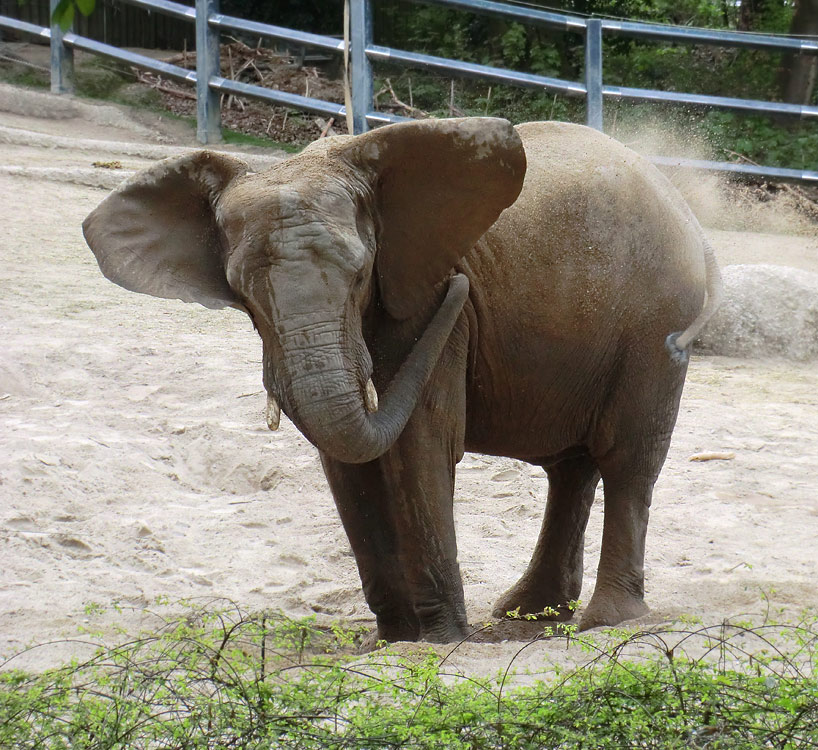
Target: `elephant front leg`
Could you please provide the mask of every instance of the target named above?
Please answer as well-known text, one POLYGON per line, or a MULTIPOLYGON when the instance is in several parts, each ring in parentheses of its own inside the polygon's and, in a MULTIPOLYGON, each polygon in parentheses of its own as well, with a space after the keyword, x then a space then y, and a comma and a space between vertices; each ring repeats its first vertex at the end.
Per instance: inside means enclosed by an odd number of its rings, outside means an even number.
POLYGON ((538 614, 548 608, 555 611, 554 619, 569 620, 573 614, 568 603, 579 598, 582 585, 583 569, 584 535, 595 492, 600 476, 594 461, 586 454, 565 459, 547 469, 549 483, 547 504, 543 523, 533 556, 526 571, 519 581, 499 599, 493 611, 495 617, 504 617, 507 612, 519 609, 520 614, 538 614))
MULTIPOLYGON (((366 599, 377 619, 379 639, 398 640, 457 641, 468 634, 462 583, 458 564, 453 515, 454 470, 463 453, 466 411, 465 382, 468 342, 468 325, 464 314, 453 330, 407 424, 395 443, 375 461, 359 465, 345 464, 322 455, 325 471, 356 558, 366 599)), ((371 348, 392 355, 378 361, 384 371, 372 373, 377 386, 385 389, 406 357, 394 344, 401 336, 409 348, 414 339, 412 330, 396 331, 391 328, 371 343, 371 348)))
POLYGON ((432 642, 451 642, 465 637, 469 631, 466 618, 463 588, 458 564, 453 513, 453 498, 455 467, 462 454, 455 446, 462 444, 451 433, 459 427, 450 423, 451 413, 425 404, 418 409, 396 444, 379 460, 397 532, 397 550, 410 594, 413 610, 420 627, 420 638, 432 642))
POLYGON ((462 455, 461 422, 435 397, 419 406, 399 439, 389 451, 373 462, 359 465, 341 463, 322 454, 323 466, 357 562, 365 597, 377 620, 377 638, 389 641, 421 639, 434 642, 451 642, 468 634, 462 583, 458 566, 453 513, 454 468, 462 455))
POLYGON ((376 617, 378 639, 392 642, 402 640, 414 641, 420 637, 420 625, 414 611, 402 561, 399 553, 395 518, 389 503, 389 494, 382 477, 381 467, 377 461, 360 465, 344 464, 321 453, 322 464, 356 560, 367 604, 376 617))
MULTIPOLYGON (((466 377, 469 331, 467 315, 462 314, 447 342, 405 428, 390 449, 369 465, 378 478, 378 513, 388 527, 380 531, 384 546, 372 559, 381 588, 401 597, 401 604, 395 611, 405 620, 416 624, 415 638, 435 642, 451 642, 465 637, 469 631, 465 610, 463 588, 458 564, 453 513, 455 467, 463 455, 466 418, 466 377), (379 572, 383 566, 390 571, 386 576, 379 572)), ((376 385, 384 391, 405 360, 405 350, 409 350, 418 334, 415 323, 399 326, 391 322, 372 340, 370 349, 381 353, 373 377, 376 385)), ((379 614, 379 631, 384 616, 379 614)), ((362 570, 365 589, 368 580, 362 570)))
POLYGON ((444 388, 430 387, 429 397, 421 402, 398 440, 383 456, 367 464, 344 464, 322 454, 322 462, 357 563, 367 603, 377 619, 378 638, 389 641, 421 639, 441 644, 457 640, 469 634, 454 529, 453 503, 455 466, 462 456, 462 437, 466 402, 456 399, 446 402, 444 388))

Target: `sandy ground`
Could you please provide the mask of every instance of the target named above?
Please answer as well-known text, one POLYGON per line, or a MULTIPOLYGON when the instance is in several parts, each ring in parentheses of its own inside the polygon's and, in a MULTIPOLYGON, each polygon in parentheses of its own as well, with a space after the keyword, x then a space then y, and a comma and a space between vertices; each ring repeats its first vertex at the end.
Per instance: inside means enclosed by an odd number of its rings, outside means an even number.
MULTIPOLYGON (((80 233, 81 220, 104 196, 106 190, 54 179, 30 169, 35 166, 93 171, 92 161, 119 159, 128 170, 151 162, 131 146, 95 148, 77 139, 193 145, 189 134, 110 114, 91 117, 86 106, 57 120, 0 111, 0 493, 0 655, 9 656, 30 643, 74 636, 87 619, 86 604, 147 606, 158 597, 227 597, 250 611, 265 608, 373 623, 360 591, 356 568, 313 449, 287 422, 274 434, 264 426, 259 339, 241 312, 220 312, 129 293, 103 279, 80 233), (32 133, 74 139, 78 145, 34 137, 32 133)), ((669 458, 656 488, 647 549, 647 625, 695 614, 712 623, 744 613, 763 613, 770 603, 777 617, 796 616, 803 607, 818 607, 818 492, 818 363, 694 357, 669 458), (734 459, 691 463, 689 456, 702 452, 734 453, 734 459)), ((467 454, 459 468, 455 502, 461 564, 469 615, 474 624, 487 621, 493 600, 524 570, 540 525, 548 483, 542 470, 514 461, 467 454)), ((722 263, 773 262, 818 271, 818 243, 815 238, 712 231, 722 263)), ((504 665, 519 643, 464 645, 459 656, 478 670, 504 665)), ((602 508, 598 497, 587 534, 585 602, 592 591, 601 538, 602 508)), ((27 663, 52 664, 68 652, 61 645, 32 656, 27 663)), ((135 625, 139 616, 125 612, 126 626, 135 625)))

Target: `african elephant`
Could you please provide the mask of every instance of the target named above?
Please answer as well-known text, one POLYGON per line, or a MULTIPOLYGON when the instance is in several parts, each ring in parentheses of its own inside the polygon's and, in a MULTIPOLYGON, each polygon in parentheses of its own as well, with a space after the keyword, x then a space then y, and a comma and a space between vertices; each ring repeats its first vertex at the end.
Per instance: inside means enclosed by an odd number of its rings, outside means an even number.
POLYGON ((452 503, 455 469, 465 450, 514 458, 544 467, 550 481, 544 521, 528 570, 497 604, 495 616, 516 608, 534 614, 552 606, 567 618, 566 603, 577 598, 582 584, 584 532, 597 483, 604 479, 604 527, 597 583, 579 626, 612 625, 645 613, 643 577, 645 535, 653 487, 667 452, 687 368, 689 344, 717 306, 721 293, 719 270, 697 222, 671 184, 650 164, 609 137, 579 125, 534 122, 515 127, 494 117, 400 123, 357 136, 328 138, 261 173, 250 173, 242 162, 221 153, 197 152, 157 163, 113 192, 84 221, 84 234, 106 277, 133 291, 246 311, 262 338, 268 425, 276 428, 281 408, 318 451, 359 569, 365 595, 381 639, 451 641, 469 632, 456 550, 452 503))

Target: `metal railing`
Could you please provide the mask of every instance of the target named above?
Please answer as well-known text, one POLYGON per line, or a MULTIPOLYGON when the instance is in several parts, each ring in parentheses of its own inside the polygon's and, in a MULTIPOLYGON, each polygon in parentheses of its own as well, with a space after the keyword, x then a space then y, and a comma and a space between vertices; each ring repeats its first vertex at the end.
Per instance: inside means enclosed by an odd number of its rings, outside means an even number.
MULTIPOLYGON (((603 130, 603 98, 706 106, 783 117, 818 120, 818 107, 814 106, 606 85, 603 81, 603 37, 604 33, 654 40, 818 54, 818 41, 754 34, 580 17, 486 0, 414 0, 422 2, 538 25, 583 35, 585 47, 584 81, 576 82, 375 45, 373 37, 372 8, 374 0, 349 0, 351 118, 353 133, 365 132, 370 126, 408 119, 374 110, 372 62, 382 62, 420 68, 504 84, 585 97, 587 125, 603 130)), ((169 0, 122 0, 126 3, 196 23, 196 72, 86 38, 54 26, 49 29, 0 15, 0 27, 48 38, 51 45, 51 70, 52 92, 70 92, 73 69, 72 51, 78 49, 111 58, 197 86, 197 138, 203 143, 221 141, 219 98, 221 93, 235 94, 326 116, 344 118, 348 115, 344 105, 224 78, 220 75, 219 40, 222 31, 237 31, 272 40, 343 54, 347 44, 335 38, 246 20, 219 13, 219 0, 196 0, 195 9, 169 0)), ((783 181, 818 182, 818 172, 722 162, 656 157, 658 164, 722 171, 783 181)), ((59 0, 51 0, 52 10, 59 0)))

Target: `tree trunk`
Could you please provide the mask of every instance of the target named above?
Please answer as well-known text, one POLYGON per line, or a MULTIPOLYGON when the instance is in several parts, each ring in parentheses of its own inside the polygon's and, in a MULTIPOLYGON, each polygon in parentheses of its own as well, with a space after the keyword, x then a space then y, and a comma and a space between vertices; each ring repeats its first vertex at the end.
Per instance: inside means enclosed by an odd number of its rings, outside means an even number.
MULTIPOLYGON (((796 104, 809 104, 814 91, 818 69, 818 54, 788 53, 783 57, 781 72, 779 78, 779 94, 783 101, 796 104)), ((818 0, 796 0, 796 7, 789 33, 794 36, 818 36, 818 0)))
POLYGON ((740 4, 738 17, 736 27, 738 31, 750 31, 757 30, 757 22, 764 11, 767 4, 767 0, 742 0, 740 4))

